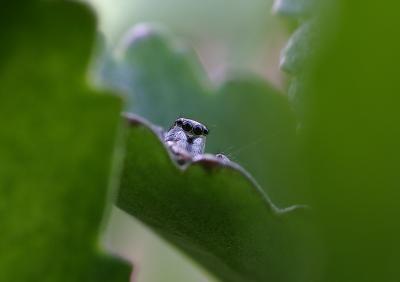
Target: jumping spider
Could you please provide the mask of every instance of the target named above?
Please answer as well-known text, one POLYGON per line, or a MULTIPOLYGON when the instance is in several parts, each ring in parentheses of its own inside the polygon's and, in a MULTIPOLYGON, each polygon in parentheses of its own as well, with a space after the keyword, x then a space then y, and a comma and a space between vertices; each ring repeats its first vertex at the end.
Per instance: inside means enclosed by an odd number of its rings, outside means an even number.
POLYGON ((225 156, 221 154, 214 155, 204 154, 206 140, 206 136, 210 133, 209 132, 208 128, 204 125, 194 120, 189 119, 185 118, 178 118, 174 123, 169 130, 164 136, 164 141, 168 146, 176 157, 179 163, 184 163, 193 160, 204 158, 215 158, 219 161, 225 162, 230 160, 225 156))

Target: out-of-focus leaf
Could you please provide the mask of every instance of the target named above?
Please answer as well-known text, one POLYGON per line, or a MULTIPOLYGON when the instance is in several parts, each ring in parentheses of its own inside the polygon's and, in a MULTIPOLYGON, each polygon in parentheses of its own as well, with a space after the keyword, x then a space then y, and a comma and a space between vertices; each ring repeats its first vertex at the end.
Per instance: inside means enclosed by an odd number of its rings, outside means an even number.
POLYGON ((312 14, 316 9, 315 5, 319 3, 318 2, 314 0, 275 0, 273 8, 274 12, 275 12, 280 15, 285 16, 297 18, 303 18, 311 14, 312 14))
POLYGON ((210 129, 211 133, 207 141, 207 151, 215 153, 223 152, 249 170, 260 183, 263 188, 267 187, 271 197, 279 203, 287 205, 301 201, 301 191, 296 189, 299 178, 296 160, 295 121, 286 98, 262 80, 248 77, 229 81, 221 89, 213 90, 199 64, 194 58, 193 54, 164 32, 147 25, 139 25, 129 32, 117 50, 116 79, 109 83, 110 86, 118 85, 120 90, 125 91, 128 102, 127 110, 145 117, 155 123, 168 128, 178 116, 185 116, 204 122, 210 129))
MULTIPOLYGON (((305 117, 308 112, 307 110, 308 106, 307 107, 306 101, 307 101, 304 96, 307 94, 303 91, 306 89, 307 79, 307 73, 303 72, 291 78, 288 90, 288 99, 291 104, 293 109, 297 116, 299 121, 303 121, 305 117)), ((299 130, 302 127, 298 127, 299 130)))
MULTIPOLYGON (((321 7, 327 7, 328 3, 333 4, 334 0, 322 3, 312 0, 303 0, 299 1, 293 0, 275 0, 274 9, 277 14, 285 16, 300 23, 298 27, 289 39, 287 45, 282 49, 280 64, 281 69, 291 75, 288 91, 289 100, 296 115, 298 122, 298 129, 302 128, 302 122, 307 111, 307 105, 302 94, 305 82, 304 81, 307 76, 304 69, 311 65, 311 62, 316 59, 316 56, 321 44, 320 15, 321 7)), ((335 8, 335 5, 330 6, 335 8)))
POLYGON ((318 35, 317 20, 313 19, 305 22, 300 26, 290 38, 287 44, 282 52, 280 65, 282 70, 290 74, 295 75, 300 73, 304 68, 310 64, 310 61, 314 59, 318 48, 318 41, 317 39, 318 35))
POLYGON ((246 172, 234 163, 223 165, 215 161, 199 160, 185 169, 176 166, 156 133, 136 118, 131 116, 126 133, 126 147, 118 199, 118 206, 141 220, 165 238, 179 247, 198 262, 224 281, 311 281, 314 275, 314 262, 310 259, 314 254, 314 249, 310 247, 311 232, 307 223, 309 219, 305 210, 300 210, 293 206, 285 210, 277 209, 262 190, 246 172))
POLYGON ((400 156, 400 117, 399 113, 400 97, 399 71, 400 59, 400 41, 398 35, 400 2, 396 1, 388 1, 384 3, 368 0, 362 2, 338 0, 339 13, 333 13, 329 10, 330 17, 323 15, 320 25, 324 32, 324 46, 319 61, 308 70, 308 81, 302 95, 309 106, 309 112, 304 122, 305 128, 304 134, 307 146, 310 187, 313 197, 310 198, 325 245, 325 269, 322 281, 396 281, 400 275, 398 264, 400 260, 400 225, 398 221, 400 214, 399 200, 400 196, 399 168, 400 156), (336 26, 333 33, 329 26, 336 26))
POLYGON ((206 75, 196 68, 196 63, 189 54, 189 50, 175 40, 165 31, 160 28, 145 24, 139 24, 129 31, 122 41, 117 50, 117 65, 115 70, 119 75, 116 83, 127 95, 126 111, 136 113, 150 119, 157 124, 167 127, 180 115, 196 115, 192 118, 200 118, 207 98, 207 91, 203 85, 206 75))
POLYGON ((1 281, 129 281, 130 266, 102 254, 96 247, 101 220, 105 206, 111 158, 121 105, 118 99, 109 95, 100 95, 87 87, 85 81, 85 70, 91 49, 95 26, 92 14, 78 3, 48 2, 27 2, 9 2, 2 7, 0 14, 0 34, 2 38, 0 49, 0 118, 1 122, 0 139, 0 227, 0 263, 1 281))

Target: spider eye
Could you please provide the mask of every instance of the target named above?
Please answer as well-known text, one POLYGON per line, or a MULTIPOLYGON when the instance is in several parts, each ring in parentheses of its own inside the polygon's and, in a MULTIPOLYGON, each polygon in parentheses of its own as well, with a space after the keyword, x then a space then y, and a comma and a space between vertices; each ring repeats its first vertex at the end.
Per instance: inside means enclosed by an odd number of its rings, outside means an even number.
POLYGON ((208 135, 209 134, 209 130, 205 127, 203 129, 203 133, 204 135, 208 135))
POLYGON ((180 127, 181 127, 183 123, 181 119, 177 119, 179 120, 176 120, 175 124, 180 127))
POLYGON ((182 125, 183 130, 187 132, 190 132, 191 131, 193 127, 192 127, 191 123, 187 122, 184 122, 182 125))
POLYGON ((193 128, 193 133, 196 135, 201 135, 203 132, 203 130, 201 126, 197 125, 193 128))

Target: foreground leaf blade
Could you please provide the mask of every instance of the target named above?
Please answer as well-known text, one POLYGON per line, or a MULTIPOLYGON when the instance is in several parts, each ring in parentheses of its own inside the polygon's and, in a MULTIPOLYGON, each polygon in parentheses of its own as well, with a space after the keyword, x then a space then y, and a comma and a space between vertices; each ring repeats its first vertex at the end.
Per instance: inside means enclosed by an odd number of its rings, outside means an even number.
POLYGON ((2 215, 0 221, 0 265, 2 281, 97 281, 129 281, 130 266, 103 254, 96 246, 105 205, 111 159, 121 103, 117 98, 91 91, 84 82, 85 70, 91 49, 95 27, 93 16, 87 9, 75 3, 33 3, 25 2, 21 4, 9 4, 6 9, 1 9, 0 35, 3 39, 0 49, 0 118, 1 122, 0 141, 0 211, 2 215))
POLYGON ((158 233, 190 255, 198 262, 224 281, 306 281, 310 273, 310 257, 314 250, 307 248, 307 237, 311 235, 305 210, 293 210, 285 212, 276 208, 268 199, 265 193, 239 167, 214 164, 204 161, 197 162, 183 170, 175 165, 170 158, 163 144, 151 129, 136 120, 132 120, 126 134, 126 154, 124 160, 118 200, 118 206, 150 226, 158 233))

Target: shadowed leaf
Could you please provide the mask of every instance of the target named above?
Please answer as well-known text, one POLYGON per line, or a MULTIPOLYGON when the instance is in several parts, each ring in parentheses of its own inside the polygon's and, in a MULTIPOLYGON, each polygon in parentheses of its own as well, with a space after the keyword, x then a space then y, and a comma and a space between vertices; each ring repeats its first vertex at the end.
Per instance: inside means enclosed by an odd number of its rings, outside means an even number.
POLYGON ((111 159, 121 103, 117 98, 91 91, 85 84, 85 70, 91 49, 95 26, 93 16, 87 9, 75 3, 51 2, 25 3, 19 4, 8 4, 0 10, 0 34, 3 40, 0 49, 0 118, 1 122, 0 141, 0 211, 1 215, 0 224, 0 265, 1 281, 129 281, 130 266, 102 254, 96 246, 102 217, 106 201, 107 187, 111 159))

